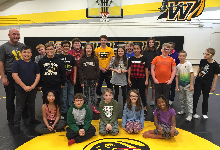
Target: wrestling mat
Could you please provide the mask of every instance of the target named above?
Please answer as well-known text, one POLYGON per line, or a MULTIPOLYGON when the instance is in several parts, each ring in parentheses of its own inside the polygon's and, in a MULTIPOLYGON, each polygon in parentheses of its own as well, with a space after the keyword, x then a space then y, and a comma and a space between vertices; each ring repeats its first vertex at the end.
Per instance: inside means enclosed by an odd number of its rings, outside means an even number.
MULTIPOLYGON (((214 144, 209 141, 191 133, 187 131, 177 128, 179 135, 173 138, 169 139, 146 139, 142 137, 143 133, 148 130, 154 130, 155 128, 154 123, 149 121, 145 121, 144 131, 143 129, 139 134, 129 134, 122 129, 121 119, 119 119, 119 135, 115 136, 110 135, 102 136, 98 134, 90 139, 81 143, 76 143, 68 147, 68 140, 66 137, 66 132, 60 132, 39 136, 25 143, 16 149, 17 150, 75 150, 117 150, 121 149, 126 150, 132 149, 133 150, 137 149, 140 150, 160 150, 158 149, 168 150, 172 149, 177 150, 220 150, 220 147, 214 144)), ((93 120, 92 123, 96 129, 96 133, 98 133, 99 120, 93 120)))

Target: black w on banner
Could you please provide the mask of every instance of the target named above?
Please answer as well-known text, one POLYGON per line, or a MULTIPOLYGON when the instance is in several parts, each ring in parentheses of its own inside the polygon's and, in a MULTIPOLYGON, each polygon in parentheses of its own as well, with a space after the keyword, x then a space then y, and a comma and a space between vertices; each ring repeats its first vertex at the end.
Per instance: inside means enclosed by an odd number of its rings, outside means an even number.
MULTIPOLYGON (((36 49, 36 46, 39 44, 45 44, 49 42, 53 43, 54 44, 60 43, 65 40, 70 41, 71 45, 71 50, 72 48, 72 41, 74 37, 24 37, 24 41, 25 45, 30 46, 32 49, 33 57, 32 55, 32 60, 34 60, 34 57, 38 55, 40 55, 39 54, 36 49)), ((150 37, 108 37, 108 41, 107 46, 111 47, 112 48, 116 51, 118 46, 122 46, 126 44, 126 42, 131 41, 134 43, 138 43, 141 47, 142 50, 144 50, 147 43, 147 39, 150 37)), ((178 52, 183 49, 184 40, 184 36, 161 36, 157 37, 154 37, 156 41, 156 44, 159 50, 160 50, 163 43, 172 42, 174 42, 176 46, 175 45, 175 50, 178 52)), ((94 48, 100 47, 101 44, 100 43, 99 37, 78 37, 81 41, 82 48, 84 48, 85 44, 88 42, 93 43, 94 48)))

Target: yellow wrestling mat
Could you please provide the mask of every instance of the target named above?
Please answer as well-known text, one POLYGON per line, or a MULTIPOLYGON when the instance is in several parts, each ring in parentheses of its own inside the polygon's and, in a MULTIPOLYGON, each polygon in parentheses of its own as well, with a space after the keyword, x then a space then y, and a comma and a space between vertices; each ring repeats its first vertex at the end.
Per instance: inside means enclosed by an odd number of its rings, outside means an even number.
MULTIPOLYGON (((76 143, 68 147, 68 140, 66 137, 66 132, 60 132, 39 136, 25 143, 15 150, 107 150, 128 149, 132 149, 146 150, 150 148, 150 150, 172 150, 170 149, 179 150, 220 150, 220 147, 214 144, 209 141, 182 129, 176 129, 179 131, 179 135, 173 138, 169 139, 146 139, 141 136, 147 130, 154 130, 155 128, 154 123, 149 121, 145 121, 144 131, 143 129, 140 134, 129 134, 122 129, 121 119, 119 119, 119 134, 116 136, 107 135, 105 136, 98 135, 94 136, 90 139, 81 143, 76 143)), ((99 120, 93 120, 92 122, 93 126, 97 129, 96 133, 98 133, 99 120)))

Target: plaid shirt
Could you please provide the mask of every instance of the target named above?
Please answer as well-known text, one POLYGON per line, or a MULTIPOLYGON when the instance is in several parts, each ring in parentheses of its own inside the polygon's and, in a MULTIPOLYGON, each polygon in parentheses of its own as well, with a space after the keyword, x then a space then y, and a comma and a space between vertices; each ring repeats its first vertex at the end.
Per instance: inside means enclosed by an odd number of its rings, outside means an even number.
POLYGON ((78 63, 79 65, 79 60, 82 54, 83 50, 84 49, 79 50, 79 51, 72 49, 68 51, 68 54, 73 55, 76 61, 77 65, 76 64, 77 70, 77 78, 79 78, 79 67, 78 63))
POLYGON ((130 57, 130 58, 128 62, 128 67, 131 67, 131 77, 134 78, 144 78, 145 76, 145 67, 146 69, 148 65, 147 62, 147 58, 143 56, 141 58, 137 58, 134 56, 130 57))

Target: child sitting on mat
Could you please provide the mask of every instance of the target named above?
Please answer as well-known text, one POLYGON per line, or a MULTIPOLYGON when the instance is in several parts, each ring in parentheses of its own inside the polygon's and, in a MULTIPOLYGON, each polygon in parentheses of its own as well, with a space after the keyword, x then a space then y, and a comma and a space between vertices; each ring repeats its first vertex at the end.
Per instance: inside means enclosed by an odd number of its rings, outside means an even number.
POLYGON ((148 138, 152 138, 156 139, 163 138, 170 138, 178 135, 178 131, 175 129, 176 125, 175 114, 176 116, 175 110, 169 106, 168 102, 165 97, 166 96, 160 95, 156 98, 156 102, 157 107, 154 111, 153 113, 154 117, 154 123, 156 127, 156 129, 154 130, 149 130, 145 132, 144 131, 143 137, 148 138))
POLYGON ((132 89, 129 93, 128 95, 127 102, 124 107, 122 119, 122 123, 123 129, 129 133, 135 132, 133 133, 139 133, 144 127, 144 109, 142 103, 140 99, 140 95, 138 91, 134 89, 132 89))

